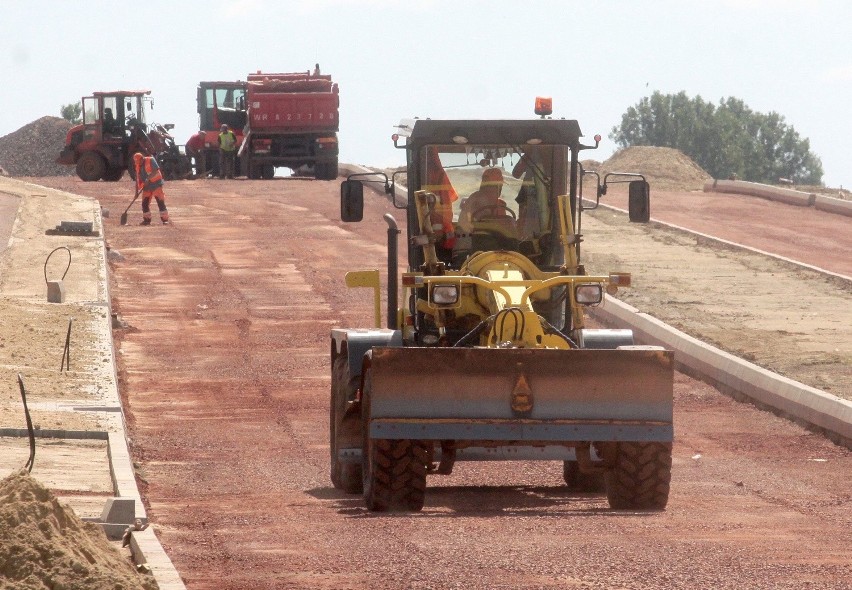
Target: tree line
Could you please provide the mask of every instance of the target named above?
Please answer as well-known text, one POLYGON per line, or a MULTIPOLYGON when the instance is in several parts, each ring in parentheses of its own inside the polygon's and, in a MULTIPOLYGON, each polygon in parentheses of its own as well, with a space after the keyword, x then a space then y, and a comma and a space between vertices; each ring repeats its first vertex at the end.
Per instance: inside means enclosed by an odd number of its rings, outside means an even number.
POLYGON ((737 178, 749 181, 776 184, 783 178, 796 184, 817 185, 822 183, 823 170, 821 160, 811 152, 808 139, 800 137, 793 127, 786 123, 784 117, 773 111, 767 114, 753 111, 741 100, 733 97, 722 98, 717 105, 705 101, 699 96, 690 99, 685 92, 664 95, 658 91, 651 96, 643 98, 623 114, 621 124, 612 128, 609 138, 621 147, 638 146, 670 147, 680 150, 691 158, 714 178, 737 178))

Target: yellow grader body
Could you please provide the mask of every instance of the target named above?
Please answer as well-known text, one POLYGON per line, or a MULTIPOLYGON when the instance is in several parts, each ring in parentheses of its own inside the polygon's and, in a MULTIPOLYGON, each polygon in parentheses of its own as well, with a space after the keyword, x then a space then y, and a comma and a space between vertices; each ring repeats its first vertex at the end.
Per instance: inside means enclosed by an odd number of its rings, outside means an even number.
MULTIPOLYGON (((565 483, 581 491, 605 492, 613 509, 663 509, 667 503, 671 467, 673 354, 659 347, 635 346, 630 330, 586 328, 584 308, 602 304, 605 295, 631 283, 626 274, 589 275, 580 261, 582 172, 577 155, 583 148, 575 121, 443 122, 426 120, 409 126, 407 221, 410 269, 402 275, 402 305, 396 309, 394 222, 389 219, 388 328, 332 330, 330 438, 331 477, 335 486, 351 493, 362 493, 370 510, 421 510, 425 501, 426 475, 450 473, 457 462, 468 460, 561 460, 565 483)), ((363 200, 362 182, 350 178, 341 187, 343 221, 358 221, 363 200)), ((618 175, 631 177, 631 217, 647 217, 648 185, 639 175, 618 175)), ((348 286, 372 286, 379 302, 378 271, 349 273, 348 286)), ((397 203, 396 189, 385 179, 386 189, 397 203)), ((597 181, 594 204, 605 192, 597 181)))

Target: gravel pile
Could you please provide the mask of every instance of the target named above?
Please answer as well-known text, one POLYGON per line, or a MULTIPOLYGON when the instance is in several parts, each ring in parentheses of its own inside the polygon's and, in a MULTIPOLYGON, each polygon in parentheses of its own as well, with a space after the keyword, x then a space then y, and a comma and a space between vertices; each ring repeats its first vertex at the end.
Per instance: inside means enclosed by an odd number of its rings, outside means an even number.
POLYGON ((673 148, 644 146, 632 146, 618 151, 602 164, 598 170, 602 175, 609 172, 634 172, 643 174, 651 185, 652 190, 702 190, 704 182, 711 179, 710 175, 691 159, 679 150, 673 148))
POLYGON ((49 116, 45 116, 25 126, 14 132, 0 138, 0 167, 13 177, 36 176, 66 176, 74 174, 74 167, 57 164, 55 161, 64 146, 66 134, 71 126, 69 122, 61 118, 49 116))

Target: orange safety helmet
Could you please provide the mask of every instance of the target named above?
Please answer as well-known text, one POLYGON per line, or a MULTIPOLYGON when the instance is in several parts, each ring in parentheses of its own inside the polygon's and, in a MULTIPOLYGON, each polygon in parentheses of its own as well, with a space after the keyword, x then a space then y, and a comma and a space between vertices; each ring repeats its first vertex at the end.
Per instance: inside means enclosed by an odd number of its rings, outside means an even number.
POLYGON ((482 177, 481 186, 503 186, 503 174, 501 168, 488 168, 483 172, 482 177))
POLYGON ((133 159, 134 163, 138 163, 141 162, 144 157, 142 153, 141 152, 137 152, 133 154, 133 159))

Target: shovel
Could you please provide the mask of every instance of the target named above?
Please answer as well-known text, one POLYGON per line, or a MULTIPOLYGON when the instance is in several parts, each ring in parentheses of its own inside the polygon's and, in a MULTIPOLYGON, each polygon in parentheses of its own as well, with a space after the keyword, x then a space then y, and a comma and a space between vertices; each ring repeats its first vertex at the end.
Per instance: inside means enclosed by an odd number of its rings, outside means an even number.
POLYGON ((121 216, 120 221, 120 225, 125 226, 128 220, 128 212, 130 208, 139 196, 141 192, 141 188, 137 188, 133 199, 125 210, 121 216))

